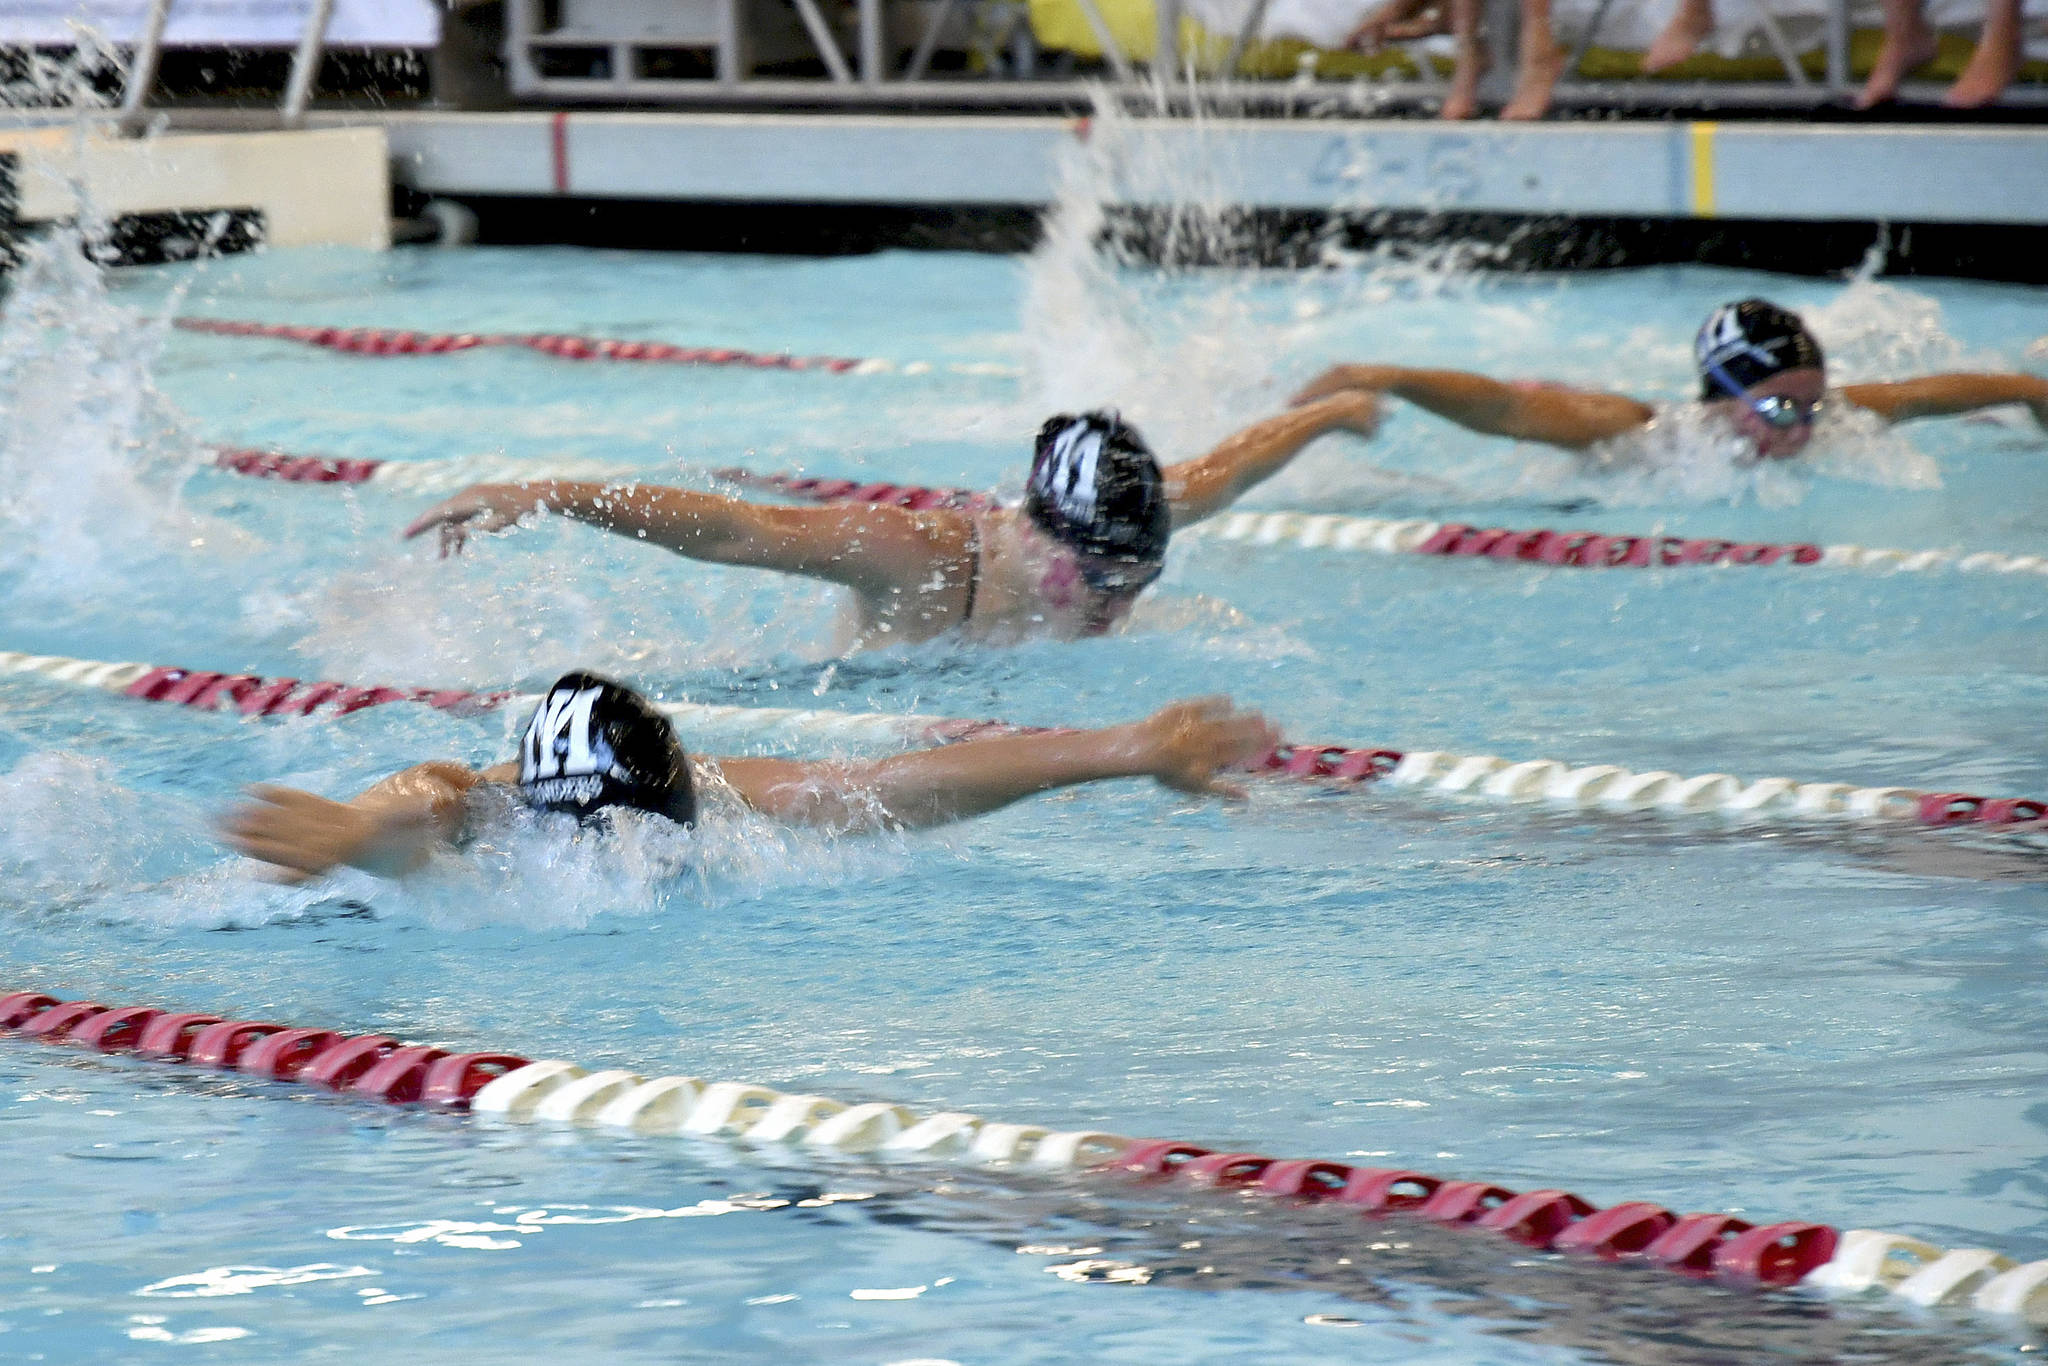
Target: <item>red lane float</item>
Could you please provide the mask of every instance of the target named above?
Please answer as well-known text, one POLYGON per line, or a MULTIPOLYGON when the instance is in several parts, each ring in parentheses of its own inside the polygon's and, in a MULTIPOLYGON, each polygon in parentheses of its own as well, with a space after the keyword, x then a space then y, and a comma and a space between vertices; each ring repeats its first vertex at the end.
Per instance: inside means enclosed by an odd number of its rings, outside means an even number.
POLYGON ((1355 1168, 1339 1163, 1273 1159, 1260 1154, 1212 1151, 1198 1145, 1168 1140, 1138 1140, 1102 1167, 1150 1180, 1179 1180, 1355 1206, 1369 1215, 1407 1215, 1455 1226, 1480 1228, 1531 1248, 1589 1255, 1606 1260, 1638 1257, 1679 1272, 1765 1286, 1792 1286, 1833 1257, 1839 1238, 1833 1227, 1788 1221, 1760 1227, 1726 1214, 1677 1215, 1649 1202, 1627 1202, 1602 1210, 1573 1193, 1552 1188, 1522 1193, 1482 1181, 1448 1181, 1408 1170, 1355 1168))
POLYGON ((54 1041, 62 1039, 73 1026, 107 1012, 108 1008, 96 1002, 83 1001, 57 1004, 40 1011, 16 1027, 20 1032, 35 1037, 46 1037, 54 1041))
POLYGON ((597 360, 844 373, 867 363, 857 358, 756 353, 732 348, 685 347, 661 342, 623 340, 552 334, 441 334, 377 328, 347 328, 285 325, 190 317, 174 318, 174 327, 197 333, 289 341, 344 353, 378 357, 452 353, 487 348, 523 348, 569 360, 597 360))
POLYGON ((464 715, 501 706, 512 694, 418 688, 358 687, 332 682, 303 683, 293 677, 271 680, 252 675, 230 675, 172 667, 155 667, 122 690, 125 695, 140 700, 166 702, 212 711, 225 702, 248 716, 307 716, 323 706, 333 715, 345 715, 366 708, 396 702, 421 702, 440 710, 464 715))
POLYGON ((344 1091, 380 1061, 400 1048, 399 1041, 389 1036, 372 1034, 344 1038, 311 1061, 301 1072, 302 1081, 344 1091))
POLYGON ((375 459, 349 459, 315 456, 296 456, 256 448, 214 447, 215 467, 228 472, 291 482, 329 483, 365 483, 387 462, 375 459))
POLYGON ((1552 1250, 1581 1253, 1607 1259, 1642 1251, 1678 1221, 1678 1216, 1659 1206, 1646 1202, 1626 1202, 1587 1215, 1558 1233, 1550 1245, 1552 1250))
POLYGON ((249 1046, 267 1037, 285 1032, 287 1026, 257 1021, 226 1021, 203 1028, 193 1039, 185 1055, 185 1060, 196 1065, 225 1069, 233 1069, 249 1046))
POLYGON ((1476 1220, 1479 1227, 1500 1233, 1511 1240, 1531 1247, 1548 1248, 1573 1225, 1594 1213, 1594 1207, 1582 1198, 1568 1192, 1546 1189, 1514 1195, 1476 1220))
POLYGON ((420 1099, 427 1104, 453 1108, 466 1107, 477 1092, 497 1078, 526 1065, 530 1060, 510 1053, 474 1052, 441 1057, 429 1066, 423 1080, 420 1099))
POLYGON ((779 473, 762 474, 737 467, 712 471, 713 477, 752 488, 776 492, 799 500, 820 503, 850 502, 893 505, 917 511, 935 508, 984 508, 994 506, 997 500, 987 493, 959 488, 938 488, 880 482, 863 483, 842 479, 819 479, 779 473))
POLYGON ((249 1074, 275 1080, 296 1080, 304 1069, 341 1041, 343 1036, 331 1030, 300 1028, 279 1031, 255 1042, 244 1051, 235 1065, 237 1069, 249 1074))
POLYGON ((404 1044, 385 1035, 348 1036, 327 1028, 294 1028, 267 1022, 225 1019, 213 1014, 167 1012, 155 1007, 109 1007, 93 1001, 65 1002, 44 993, 18 992, 0 997, 0 1028, 29 1038, 249 1074, 273 1080, 299 1082, 365 1094, 398 1104, 426 1103, 462 1109, 489 1081, 526 1065, 530 1059, 506 1052, 450 1053, 437 1047, 404 1044))
POLYGON ((1646 536, 1618 536, 1582 531, 1485 529, 1463 524, 1446 524, 1410 553, 1425 555, 1492 558, 1574 567, 1636 567, 1729 564, 1735 565, 1818 564, 1825 558, 1823 547, 1810 544, 1735 543, 1723 540, 1646 536))
POLYGON ((1444 1223, 1476 1223, 1481 1217, 1511 1200, 1515 1192, 1483 1181, 1444 1181, 1415 1212, 1421 1217, 1444 1223))
POLYGON ((207 1014, 175 1013, 161 1014, 142 1030, 133 1047, 135 1051, 144 1056, 166 1059, 184 1060, 197 1037, 204 1029, 222 1022, 221 1017, 207 1014))
POLYGON ((427 1072, 434 1063, 448 1056, 446 1050, 425 1046, 403 1046, 393 1050, 379 1059, 346 1088, 350 1091, 372 1096, 393 1103, 414 1103, 422 1098, 427 1072))
POLYGON ((1680 1218, 1644 1249, 1644 1255, 1653 1262, 1672 1269, 1703 1275, 1711 1273, 1720 1247, 1754 1227, 1748 1222, 1726 1214, 1696 1213, 1680 1218))
MULTIPOLYGON (((1758 1227, 1728 1215, 1698 1214, 1680 1219, 1658 1206, 1636 1201, 1601 1210, 1570 1192, 1552 1188, 1520 1193, 1487 1182, 1446 1180, 1403 1169, 1355 1168, 1343 1163, 1279 1159, 1251 1152, 1222 1152, 1174 1140, 1137 1140, 1098 1167, 1150 1180, 1179 1180, 1356 1207, 1370 1216, 1397 1214, 1481 1229, 1531 1248, 1585 1253, 1604 1258, 1638 1257, 1682 1272, 1771 1287, 1794 1284, 1834 1256, 1839 1235, 1827 1225, 1784 1221, 1758 1227)), ((425 1104, 462 1110, 487 1083, 529 1064, 524 1056, 494 1052, 449 1053, 437 1047, 404 1044, 386 1035, 347 1036, 335 1031, 137 1007, 111 1007, 28 991, 0 996, 0 1027, 49 1042, 119 1051, 330 1088, 402 1105, 425 1104)))
POLYGON ((1418 1210, 1428 1203, 1445 1183, 1439 1178, 1404 1169, 1359 1168, 1353 1171, 1337 1199, 1340 1203, 1355 1205, 1369 1211, 1418 1210))
POLYGON ((1287 1159, 1273 1162, 1263 1170, 1256 1181, 1259 1188, 1271 1194, 1313 1199, 1326 1198, 1342 1191, 1352 1169, 1345 1164, 1328 1161, 1287 1159))
POLYGON ((152 1007, 127 1007, 109 1010, 79 1024, 66 1033, 67 1040, 103 1051, 132 1050, 138 1046, 142 1033, 152 1021, 162 1016, 164 1012, 152 1007))

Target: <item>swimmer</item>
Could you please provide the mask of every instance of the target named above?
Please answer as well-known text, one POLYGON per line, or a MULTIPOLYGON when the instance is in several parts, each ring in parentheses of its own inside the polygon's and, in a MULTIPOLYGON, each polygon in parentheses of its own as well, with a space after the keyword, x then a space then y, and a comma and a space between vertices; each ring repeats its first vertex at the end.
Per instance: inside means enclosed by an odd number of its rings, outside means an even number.
MULTIPOLYGON (((1715 309, 1701 329, 1694 345, 1703 405, 1747 440, 1759 460, 1790 460, 1808 445, 1817 416, 1832 402, 1867 410, 1888 423, 1964 413, 2005 404, 2026 404, 2039 424, 2048 429, 2048 380, 2025 374, 1954 373, 1828 389, 1822 348, 1797 315, 1754 297, 1715 309)), ((1296 395, 1296 403, 1318 403, 1346 390, 1392 394, 1475 432, 1537 442, 1611 462, 1622 452, 1598 447, 1643 432, 1658 415, 1650 404, 1622 395, 1530 381, 1505 382, 1466 372, 1377 365, 1338 365, 1325 372, 1296 395)))
POLYGON ((924 641, 955 630, 972 639, 1010 641, 1040 634, 1065 639, 1104 634, 1116 624, 1161 571, 1170 534, 1218 511, 1282 468, 1313 439, 1337 430, 1372 436, 1381 414, 1377 395, 1345 389, 1243 429, 1200 458, 1161 468, 1137 432, 1110 411, 1053 417, 1040 429, 1022 506, 912 510, 886 505, 781 506, 652 485, 551 480, 472 486, 426 511, 403 531, 407 539, 438 530, 443 556, 461 550, 470 531, 499 532, 534 514, 551 512, 702 561, 780 571, 840 584, 854 590, 854 648, 924 641))
POLYGON ((384 779, 348 801, 334 801, 291 788, 252 786, 248 803, 224 817, 221 833, 238 852, 267 866, 276 879, 295 883, 345 866, 396 878, 423 866, 436 849, 457 845, 491 792, 538 811, 563 813, 584 824, 604 820, 614 810, 633 809, 688 827, 700 819, 699 793, 714 791, 775 820, 844 832, 922 828, 986 813, 1041 792, 1108 779, 1145 776, 1176 792, 1239 798, 1243 790, 1218 776, 1218 770, 1252 762, 1279 742, 1276 730, 1263 718, 1215 697, 1174 703, 1141 721, 1095 730, 1066 730, 971 739, 876 760, 709 759, 686 756, 668 719, 636 691, 596 675, 576 671, 559 679, 542 698, 524 732, 517 759, 477 770, 455 761, 425 762, 384 779))

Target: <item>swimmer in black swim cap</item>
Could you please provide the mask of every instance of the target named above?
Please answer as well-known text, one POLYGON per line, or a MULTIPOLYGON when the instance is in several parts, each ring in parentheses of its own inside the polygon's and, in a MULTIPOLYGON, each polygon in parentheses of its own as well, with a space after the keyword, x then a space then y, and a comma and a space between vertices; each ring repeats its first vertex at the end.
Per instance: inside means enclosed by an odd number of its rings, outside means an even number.
MULTIPOLYGON (((2027 374, 1948 373, 1894 382, 1846 385, 1828 395, 1824 356, 1818 342, 1797 315, 1761 299, 1748 299, 1716 308, 1699 331, 1695 349, 1704 402, 1746 438, 1759 459, 1788 459, 1806 448, 1817 416, 1833 401, 1868 410, 1887 422, 1959 414, 2002 404, 2024 403, 2043 427, 2048 429, 2048 380, 2027 374)), ((1345 391, 1392 394, 1473 431, 1582 452, 1644 430, 1657 414, 1652 405, 1627 396, 1536 381, 1501 381, 1468 372, 1376 365, 1338 365, 1298 392, 1296 402, 1315 402, 1345 391)))
POLYGON ((1078 575, 1092 587, 1107 592, 1135 592, 1157 577, 1162 569, 1173 520, 1162 472, 1147 445, 1115 413, 1093 412, 1077 416, 1061 414, 1047 421, 1038 433, 1024 507, 1032 522, 1053 539, 1079 553, 1078 575))
POLYGON ((689 763, 668 719, 633 690, 590 673, 572 673, 557 681, 536 708, 521 741, 517 787, 524 801, 537 809, 570 813, 586 821, 609 807, 628 807, 661 815, 687 827, 695 823, 697 810, 689 763))
POLYGON ((1763 458, 1780 459, 1797 455, 1806 445, 1826 399, 1825 359, 1819 343, 1796 314, 1754 297, 1714 309, 1695 338, 1695 359, 1700 375, 1702 401, 1718 406, 1763 458))
POLYGON ((1170 534, 1216 512, 1280 469, 1313 439, 1336 430, 1371 436, 1380 415, 1376 396, 1347 391, 1262 421, 1230 437, 1201 458, 1161 468, 1134 429, 1110 412, 1055 416, 1040 430, 1023 507, 997 505, 994 499, 920 510, 867 502, 803 507, 758 504, 711 494, 647 485, 548 480, 472 487, 426 511, 404 530, 407 538, 437 531, 444 555, 461 549, 470 531, 499 532, 534 514, 552 512, 703 561, 776 570, 845 585, 855 594, 854 646, 923 641, 956 629, 977 640, 1089 637, 1112 629, 1161 570, 1170 534))
POLYGON ((738 803, 772 818, 844 832, 927 827, 988 812, 1037 793, 1105 779, 1148 776, 1177 792, 1242 796, 1218 771, 1251 763, 1277 743, 1277 732, 1264 718, 1216 697, 1175 703, 1138 722, 1105 728, 999 734, 867 761, 813 761, 767 758, 687 759, 663 713, 630 689, 587 673, 572 673, 549 689, 525 730, 518 759, 478 770, 455 760, 423 763, 393 775, 344 802, 274 785, 251 787, 248 802, 221 821, 226 842, 283 881, 300 881, 346 866, 393 878, 412 871, 462 836, 473 793, 488 786, 508 789, 528 804, 584 820, 629 807, 690 826, 699 819, 692 765, 701 764, 738 803))

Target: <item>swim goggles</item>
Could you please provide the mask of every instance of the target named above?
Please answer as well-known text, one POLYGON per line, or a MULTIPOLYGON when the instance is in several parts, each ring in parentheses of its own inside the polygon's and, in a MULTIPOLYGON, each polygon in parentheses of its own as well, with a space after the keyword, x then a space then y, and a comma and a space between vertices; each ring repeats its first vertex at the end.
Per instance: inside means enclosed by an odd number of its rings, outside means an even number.
POLYGON ((1133 594, 1141 591, 1163 573, 1163 561, 1119 556, 1101 556, 1083 553, 1075 556, 1077 571, 1084 582, 1095 591, 1111 594, 1133 594))
POLYGON ((1709 362, 1707 368, 1712 377, 1731 393, 1748 405, 1761 421, 1776 430, 1789 430, 1814 423, 1825 409, 1827 401, 1820 399, 1809 403, 1783 395, 1755 396, 1744 386, 1735 381, 1721 365, 1709 362))

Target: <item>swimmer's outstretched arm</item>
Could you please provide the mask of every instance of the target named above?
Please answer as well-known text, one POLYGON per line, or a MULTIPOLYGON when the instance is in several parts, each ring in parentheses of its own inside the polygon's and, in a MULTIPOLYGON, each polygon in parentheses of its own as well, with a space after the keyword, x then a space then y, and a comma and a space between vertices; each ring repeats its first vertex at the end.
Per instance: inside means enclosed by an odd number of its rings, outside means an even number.
POLYGON ((1901 381, 1843 386, 1840 391, 1846 401, 1874 412, 1891 424, 1924 417, 1956 415, 1994 406, 2017 403, 2027 405, 2042 428, 2048 429, 2048 379, 2019 373, 1948 373, 1901 381))
POLYGON ((1306 404, 1345 390, 1364 390, 1394 395, 1475 432, 1537 442, 1577 452, 1648 424, 1655 412, 1649 405, 1622 395, 1526 382, 1510 383, 1467 372, 1378 365, 1338 365, 1326 371, 1295 395, 1295 404, 1306 404))
POLYGON ((938 825, 984 813, 1049 790, 1106 779, 1148 775, 1169 788, 1189 793, 1242 796, 1240 788, 1216 777, 1219 769, 1251 762, 1278 742, 1277 730, 1259 714, 1237 711, 1227 699, 1210 698, 1174 703, 1142 721, 1099 730, 1061 731, 964 741, 869 762, 808 762, 768 759, 721 760, 723 775, 749 804, 775 818, 845 830, 914 828, 938 825))
POLYGON ((296 883, 346 865, 391 878, 419 868, 435 848, 450 842, 461 832, 466 794, 481 781, 509 781, 515 774, 512 764, 479 772, 453 761, 427 762, 388 777, 348 801, 339 802, 294 789, 260 784, 249 789, 250 801, 222 818, 221 830, 228 843, 245 856, 268 865, 279 880, 296 883))
POLYGON ((1370 438, 1376 431, 1381 417, 1378 396, 1367 391, 1345 389, 1263 420, 1228 437, 1204 457, 1168 466, 1163 472, 1176 530, 1220 511, 1252 487, 1276 474, 1313 440, 1329 432, 1343 429, 1370 438))
POLYGON ((698 560, 799 574, 845 585, 876 599, 916 590, 955 564, 963 576, 970 568, 968 519, 949 509, 915 512, 893 506, 860 504, 801 507, 757 504, 718 495, 652 485, 542 479, 518 484, 477 484, 430 508, 408 525, 402 535, 408 539, 439 529, 443 555, 461 550, 469 531, 496 532, 538 512, 550 512, 698 560))

